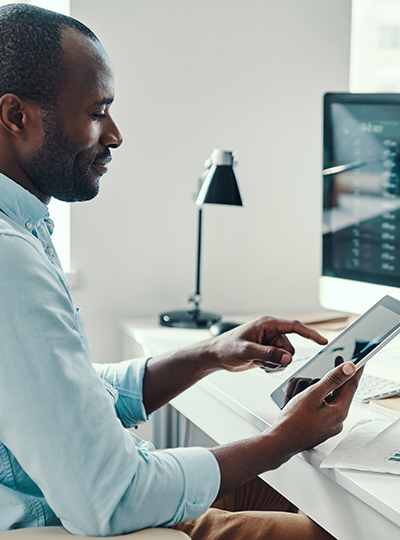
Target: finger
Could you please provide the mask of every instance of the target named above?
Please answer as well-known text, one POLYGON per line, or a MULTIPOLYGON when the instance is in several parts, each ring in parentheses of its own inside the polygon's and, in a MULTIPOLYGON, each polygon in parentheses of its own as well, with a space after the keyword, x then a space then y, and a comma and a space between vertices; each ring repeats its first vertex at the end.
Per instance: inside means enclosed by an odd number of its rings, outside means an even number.
POLYGON ((352 376, 346 385, 342 385, 339 389, 336 390, 337 393, 341 393, 349 391, 349 388, 351 391, 353 395, 358 386, 360 378, 361 378, 363 372, 363 368, 359 368, 361 369, 356 370, 355 374, 352 376))
POLYGON ((340 364, 344 363, 344 360, 342 356, 337 356, 335 359, 335 367, 340 365, 340 364))
POLYGON ((327 344, 328 340, 320 334, 315 330, 309 327, 297 320, 284 320, 278 319, 276 327, 277 331, 282 334, 292 333, 296 333, 308 339, 310 339, 321 345, 327 344))
POLYGON ((277 348, 273 346, 264 346, 256 344, 251 344, 251 354, 253 358, 253 362, 261 361, 263 363, 279 365, 286 366, 291 363, 292 359, 292 355, 286 350, 277 348))
POLYGON ((293 346, 285 334, 282 334, 275 340, 274 345, 279 348, 287 351, 292 355, 294 355, 295 351, 294 347, 293 346))
POLYGON ((286 390, 286 394, 290 400, 295 394, 295 391, 298 383, 301 379, 302 378, 295 377, 290 379, 286 390))
POLYGON ((346 383, 341 386, 325 399, 330 403, 340 400, 348 403, 348 407, 349 406, 353 398, 358 386, 364 368, 359 368, 355 373, 346 383))
POLYGON ((307 388, 318 382, 319 379, 313 379, 305 378, 303 379, 299 379, 296 384, 291 397, 293 397, 307 388))
MULTIPOLYGON (((354 364, 350 362, 346 362, 329 371, 318 383, 314 384, 312 390, 317 398, 322 401, 326 399, 330 394, 343 386, 345 382, 352 378, 355 373, 356 369, 354 364)), ((350 386, 348 391, 346 393, 346 397, 350 397, 350 402, 354 394, 357 384, 350 386)), ((344 386, 341 395, 345 393, 345 388, 344 386)))

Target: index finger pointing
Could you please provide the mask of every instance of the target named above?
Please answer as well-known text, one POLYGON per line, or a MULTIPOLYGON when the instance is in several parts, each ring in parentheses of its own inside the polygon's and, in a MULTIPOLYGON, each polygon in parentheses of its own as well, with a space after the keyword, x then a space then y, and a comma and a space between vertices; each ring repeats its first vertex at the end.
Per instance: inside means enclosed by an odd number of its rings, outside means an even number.
POLYGON ((284 334, 291 333, 295 333, 305 338, 310 339, 314 341, 319 344, 324 345, 328 343, 328 340, 316 331, 298 320, 278 320, 277 325, 277 329, 279 333, 284 334))

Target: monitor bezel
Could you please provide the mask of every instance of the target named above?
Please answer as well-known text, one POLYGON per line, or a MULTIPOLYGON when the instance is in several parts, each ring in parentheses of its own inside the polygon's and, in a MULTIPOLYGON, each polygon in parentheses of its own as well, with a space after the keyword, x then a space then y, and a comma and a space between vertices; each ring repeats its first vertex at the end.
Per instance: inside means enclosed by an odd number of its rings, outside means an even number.
MULTIPOLYGON (((393 286, 360 281, 325 275, 323 265, 324 258, 323 247, 323 232, 321 229, 321 261, 319 285, 319 300, 322 307, 331 310, 359 314, 364 312, 368 307, 377 302, 386 294, 400 300, 400 288, 393 286)), ((323 151, 325 153, 326 141, 331 140, 327 131, 329 127, 331 105, 335 103, 346 104, 367 104, 400 105, 400 93, 362 93, 340 92, 327 92, 323 99, 323 151)))

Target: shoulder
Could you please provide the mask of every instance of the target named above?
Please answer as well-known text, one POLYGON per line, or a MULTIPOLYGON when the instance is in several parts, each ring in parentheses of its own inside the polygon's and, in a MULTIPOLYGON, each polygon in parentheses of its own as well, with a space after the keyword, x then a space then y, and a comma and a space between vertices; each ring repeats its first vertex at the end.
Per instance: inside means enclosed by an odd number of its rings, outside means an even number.
POLYGON ((27 262, 28 260, 33 258, 37 260, 41 258, 40 249, 40 242, 29 232, 6 216, 0 214, 0 268, 5 266, 12 267, 13 263, 22 262, 27 262))
MULTIPOLYGON (((25 287, 30 287, 31 292, 36 289, 60 289, 61 280, 53 265, 50 261, 44 250, 42 243, 29 231, 25 229, 6 216, 0 216, 0 282, 8 285, 7 289, 19 290, 25 287)), ((69 294, 65 286, 62 286, 63 294, 69 294)), ((0 292, 4 294, 4 287, 0 292)))
POLYGON ((12 219, 7 216, 7 215, 0 211, 0 234, 13 235, 20 235, 26 233, 22 226, 17 223, 12 219))

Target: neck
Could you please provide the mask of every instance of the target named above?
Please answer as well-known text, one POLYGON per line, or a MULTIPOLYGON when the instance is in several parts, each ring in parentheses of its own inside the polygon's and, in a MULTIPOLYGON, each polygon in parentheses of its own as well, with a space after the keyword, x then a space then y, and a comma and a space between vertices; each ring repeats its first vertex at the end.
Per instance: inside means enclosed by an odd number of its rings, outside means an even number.
POLYGON ((16 163, 8 166, 0 162, 0 172, 15 182, 35 196, 43 203, 46 205, 48 205, 52 197, 45 195, 38 190, 35 186, 32 181, 22 168, 16 163))

